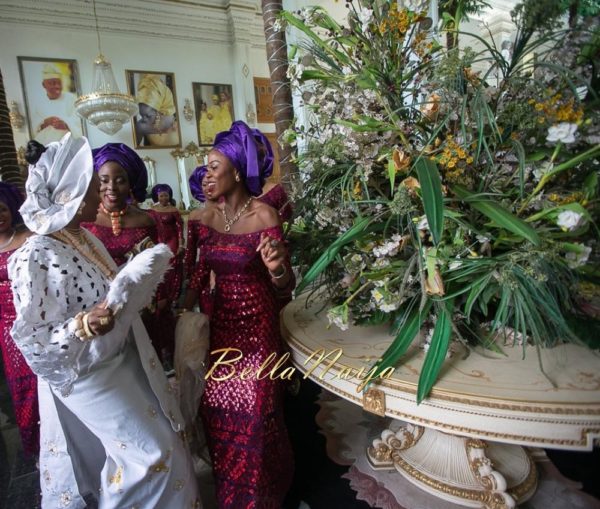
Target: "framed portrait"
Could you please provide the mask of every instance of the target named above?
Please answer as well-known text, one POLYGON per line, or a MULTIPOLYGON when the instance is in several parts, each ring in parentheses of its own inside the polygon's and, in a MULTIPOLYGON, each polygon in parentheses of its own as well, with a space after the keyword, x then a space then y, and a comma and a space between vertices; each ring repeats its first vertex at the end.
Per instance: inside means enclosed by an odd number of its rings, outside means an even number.
POLYGON ((76 114, 74 103, 81 92, 78 67, 76 60, 72 60, 52 58, 17 57, 24 98, 27 121, 30 137, 44 144, 61 139, 65 133, 70 131, 76 136, 87 135, 85 123, 83 119, 76 114))
POLYGON ((129 94, 135 97, 139 107, 139 113, 132 120, 132 127, 134 139, 134 145, 136 149, 153 148, 173 148, 181 146, 181 137, 175 87, 175 78, 174 73, 148 71, 126 70, 126 81, 129 94))
POLYGON ((232 86, 225 84, 213 84, 192 82, 192 85, 199 142, 199 145, 213 145, 216 134, 229 129, 235 117, 234 115, 232 86))

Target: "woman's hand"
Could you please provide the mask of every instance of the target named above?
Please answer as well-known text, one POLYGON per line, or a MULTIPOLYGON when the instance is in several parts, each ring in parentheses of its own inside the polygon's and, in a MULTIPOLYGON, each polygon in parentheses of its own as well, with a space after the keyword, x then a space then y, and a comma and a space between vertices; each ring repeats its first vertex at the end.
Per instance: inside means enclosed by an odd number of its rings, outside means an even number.
POLYGON ((265 233, 261 233, 259 245, 255 251, 260 252, 262 260, 273 279, 278 279, 283 276, 286 270, 284 263, 287 255, 287 250, 283 242, 271 237, 265 233))
POLYGON ((88 317, 87 321, 92 333, 99 336, 103 335, 111 331, 114 327, 114 323, 115 323, 113 311, 109 308, 106 307, 106 301, 93 307, 88 313, 88 317))

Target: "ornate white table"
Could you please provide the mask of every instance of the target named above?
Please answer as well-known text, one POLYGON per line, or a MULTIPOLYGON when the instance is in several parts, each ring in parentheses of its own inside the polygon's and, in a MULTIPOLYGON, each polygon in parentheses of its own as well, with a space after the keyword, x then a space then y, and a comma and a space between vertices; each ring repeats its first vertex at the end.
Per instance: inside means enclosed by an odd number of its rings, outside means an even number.
POLYGON ((282 331, 291 349, 294 365, 303 374, 324 388, 370 411, 409 423, 395 432, 387 429, 366 449, 372 468, 394 469, 421 488, 445 499, 469 507, 511 508, 529 498, 536 489, 536 470, 530 454, 522 446, 528 446, 576 450, 591 450, 595 438, 600 437, 600 356, 585 348, 573 345, 563 345, 541 352, 544 369, 554 385, 541 373, 535 348, 528 348, 524 360, 522 347, 505 348, 506 357, 483 350, 459 351, 446 360, 439 380, 427 400, 416 405, 416 390, 424 352, 415 344, 406 354, 407 361, 388 378, 373 380, 365 392, 361 391, 365 374, 392 341, 386 327, 352 327, 345 332, 327 325, 322 303, 314 303, 308 309, 302 296, 286 307, 282 314, 282 331))

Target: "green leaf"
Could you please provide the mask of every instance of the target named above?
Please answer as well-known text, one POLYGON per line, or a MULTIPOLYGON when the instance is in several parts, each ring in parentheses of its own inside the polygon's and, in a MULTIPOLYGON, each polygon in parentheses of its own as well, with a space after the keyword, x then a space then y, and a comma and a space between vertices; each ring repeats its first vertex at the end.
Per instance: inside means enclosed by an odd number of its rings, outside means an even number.
POLYGON ((432 235, 434 244, 438 244, 441 239, 443 228, 444 208, 441 181, 437 166, 435 162, 421 156, 416 163, 416 170, 421 190, 423 204, 430 231, 432 235))
POLYGON ((556 207, 545 209, 525 219, 525 221, 530 222, 538 220, 542 218, 546 218, 552 220, 556 220, 560 213, 564 211, 572 211, 577 213, 581 215, 587 219, 587 220, 591 220, 591 217, 588 211, 579 203, 574 202, 569 204, 561 205, 556 207))
POLYGON ((371 379, 375 379, 388 367, 394 366, 400 358, 405 353, 419 331, 423 322, 428 315, 432 302, 428 300, 422 312, 419 312, 418 306, 414 305, 415 301, 411 301, 411 306, 406 306, 391 327, 396 336, 379 360, 374 366, 375 370, 371 379))
POLYGON ((489 200, 475 197, 471 192, 461 186, 457 185, 451 190, 461 199, 467 202, 474 208, 486 216, 499 226, 506 229, 538 246, 541 242, 538 233, 527 223, 516 216, 496 202, 489 200))
POLYGON ((598 176, 597 172, 593 171, 586 177, 583 184, 583 188, 586 200, 592 200, 596 196, 598 189, 598 176))
POLYGON ((372 219, 366 217, 357 220, 354 226, 347 231, 330 245, 310 268, 303 277, 296 290, 299 295, 311 282, 315 280, 320 273, 333 261, 343 246, 355 240, 359 235, 364 234, 372 219))
POLYGON ((393 198, 395 186, 394 188, 396 171, 395 170, 395 165, 393 159, 390 154, 390 158, 388 162, 388 174, 390 182, 391 190, 391 195, 393 198))
POLYGON ((436 381, 445 358, 449 345, 452 330, 451 313, 448 309, 453 309, 453 302, 448 302, 447 304, 438 306, 438 318, 436 322, 429 349, 427 352, 424 363, 421 369, 417 392, 417 404, 420 404, 423 400, 428 395, 436 381))

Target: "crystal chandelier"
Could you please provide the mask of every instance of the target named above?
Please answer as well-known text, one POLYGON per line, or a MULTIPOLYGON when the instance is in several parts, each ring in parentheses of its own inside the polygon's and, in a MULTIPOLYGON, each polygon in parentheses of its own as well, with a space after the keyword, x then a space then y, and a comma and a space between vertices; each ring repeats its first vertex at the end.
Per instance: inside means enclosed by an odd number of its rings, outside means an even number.
POLYGON ((75 103, 75 109, 80 116, 105 133, 111 135, 119 131, 132 116, 138 113, 138 104, 131 95, 120 93, 110 63, 102 54, 95 1, 93 0, 93 7, 98 43, 99 54, 94 63, 94 73, 93 88, 91 93, 78 97, 75 103))

